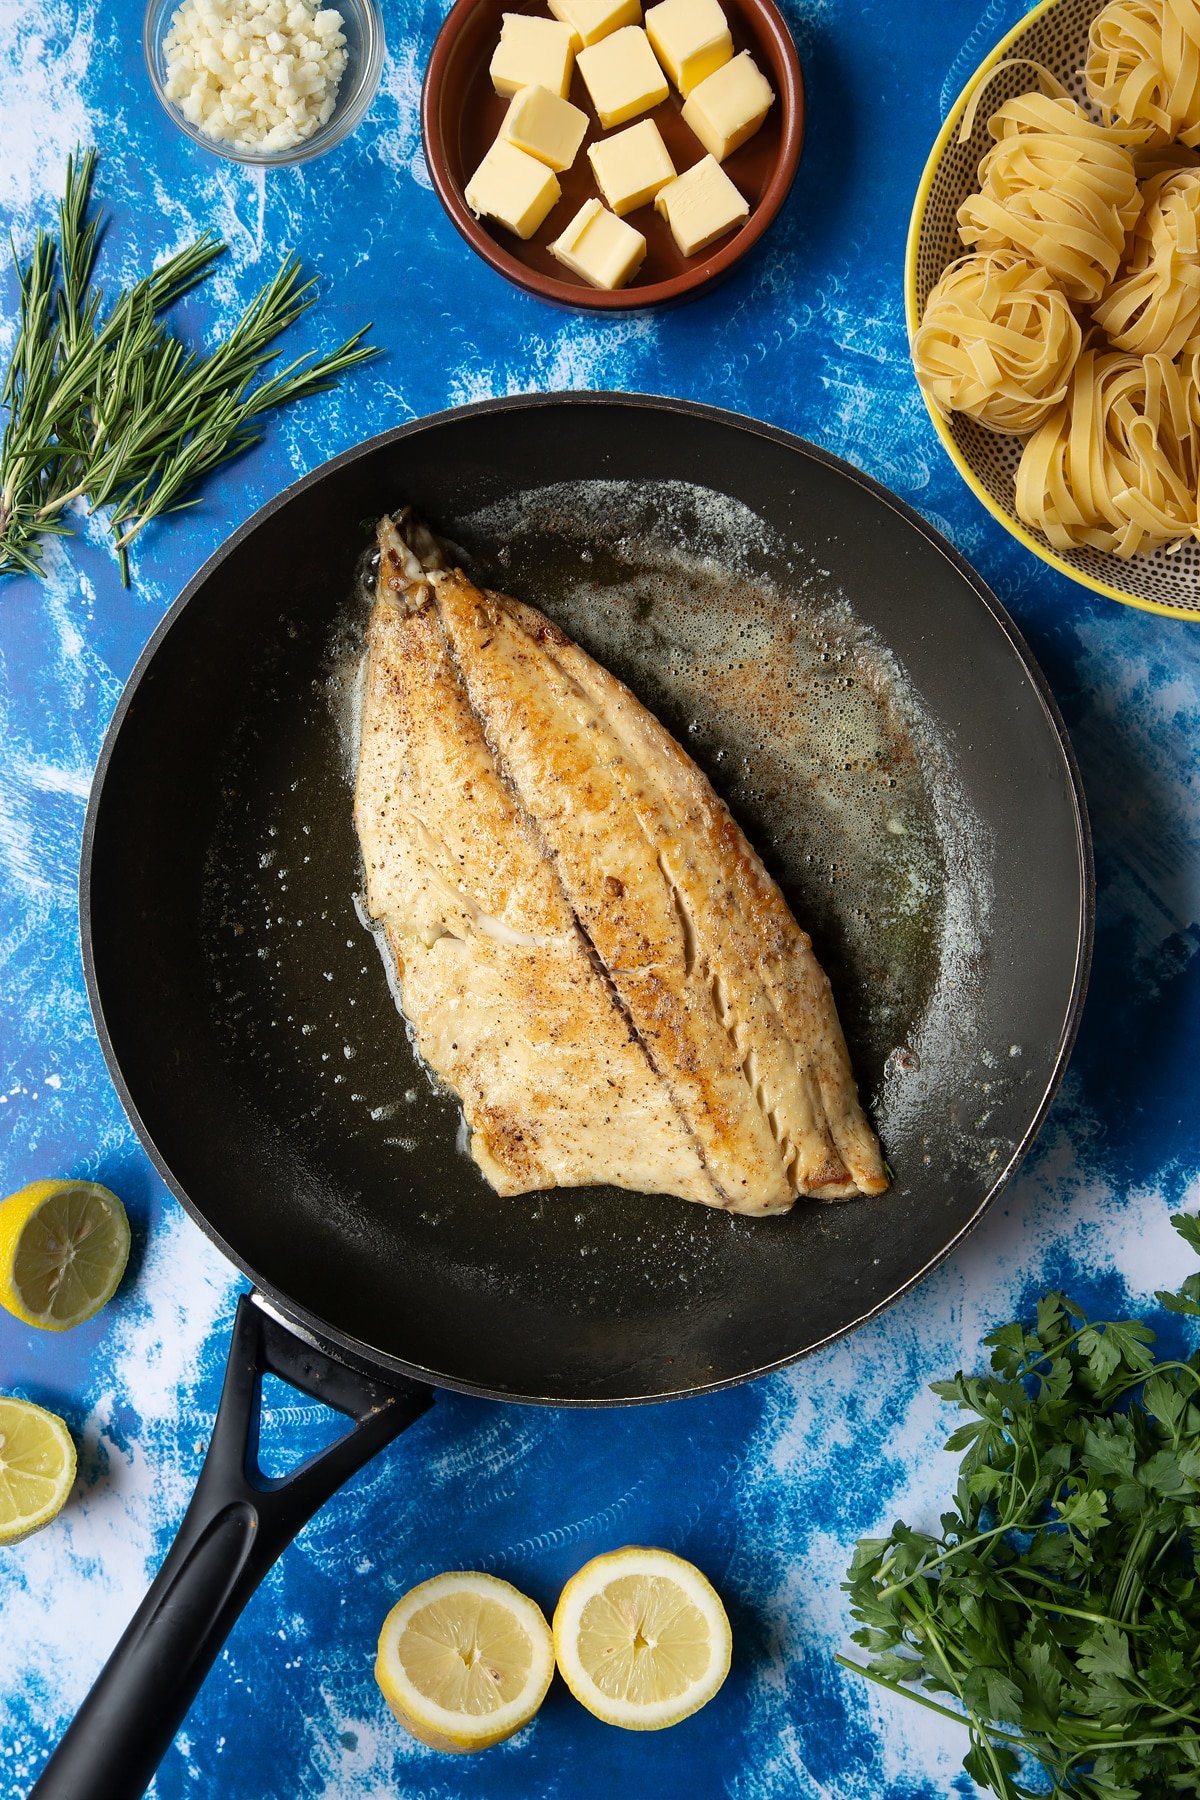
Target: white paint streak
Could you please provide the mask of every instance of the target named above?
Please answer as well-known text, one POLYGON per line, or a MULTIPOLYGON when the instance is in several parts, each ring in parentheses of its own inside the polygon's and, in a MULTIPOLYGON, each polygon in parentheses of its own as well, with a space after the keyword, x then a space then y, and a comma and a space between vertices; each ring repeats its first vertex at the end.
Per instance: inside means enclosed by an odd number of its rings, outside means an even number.
POLYGON ((3 154, 0 158, 0 205, 13 214, 44 213, 46 200, 60 195, 67 156, 77 145, 86 148, 93 143, 92 119, 81 89, 95 52, 96 4, 73 5, 70 0, 32 0, 31 4, 0 7, 0 70, 3 82, 3 154))
POLYGON ((103 1372, 79 1447, 82 1471, 101 1459, 107 1470, 94 1485, 78 1484, 55 1529, 30 1539, 5 1588, 5 1632, 25 1647, 25 1680, 74 1710, 115 1642, 115 1623, 129 1616, 140 1601, 158 1557, 156 1526, 180 1519, 189 1497, 194 1443, 184 1440, 180 1414, 186 1415, 202 1349, 229 1305, 233 1280, 229 1266, 178 1208, 171 1209, 149 1246, 135 1296, 126 1295, 99 1364, 103 1372), (137 1416, 136 1434, 126 1447, 121 1443, 130 1414, 137 1416))
POLYGON ((69 769, 31 763, 27 765, 26 774, 31 787, 46 793, 66 793, 86 801, 91 786, 91 772, 87 769, 69 769))
POLYGON ((659 327, 649 315, 639 315, 594 328, 573 320, 542 339, 531 337, 525 345, 526 360, 522 368, 487 366, 475 358, 465 359, 447 387, 448 404, 457 405, 489 398, 528 392, 601 389, 630 392, 637 388, 636 367, 641 360, 652 361, 659 327))
POLYGON ((373 149, 384 165, 394 171, 408 173, 423 189, 431 186, 421 147, 419 114, 421 89, 424 72, 417 43, 412 39, 406 38, 389 46, 374 107, 385 121, 375 135, 373 149))

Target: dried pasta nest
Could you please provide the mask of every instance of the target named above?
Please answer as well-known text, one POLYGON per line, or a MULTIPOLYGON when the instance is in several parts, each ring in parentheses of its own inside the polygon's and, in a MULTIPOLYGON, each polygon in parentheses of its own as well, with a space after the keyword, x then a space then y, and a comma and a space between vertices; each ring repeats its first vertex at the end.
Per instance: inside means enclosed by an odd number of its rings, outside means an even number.
POLYGON ((931 291, 912 346, 913 361, 922 387, 943 415, 959 410, 995 430, 1011 434, 1031 433, 1065 397, 1072 368, 1081 348, 1081 328, 1067 300, 1045 269, 1008 250, 961 258, 948 268, 931 291))
POLYGON ((1086 90, 1105 123, 1124 127, 1149 146, 1179 140, 1191 146, 1200 145, 1200 3, 1196 0, 1110 0, 1091 22, 1085 71, 1086 90))
POLYGON ((1172 358, 1200 346, 1200 168, 1162 172, 1142 184, 1144 209, 1128 241, 1122 270, 1092 314, 1114 347, 1140 355, 1158 352, 1172 358))
POLYGON ((1195 356, 1176 363, 1159 353, 1142 357, 1086 346, 1076 364, 1066 399, 1026 443, 1016 477, 1016 509, 1021 520, 1040 531, 1058 551, 1088 546, 1125 558, 1161 545, 1178 544, 1197 532, 1197 373, 1195 356))
POLYGON ((981 252, 1009 249, 1044 267, 1069 299, 1088 304, 1097 302, 1117 273, 1127 235, 1141 211, 1134 161, 1125 145, 1093 120, 1067 95, 1030 92, 1007 101, 991 117, 987 128, 996 142, 980 164, 980 192, 966 198, 957 212, 960 239, 981 252))

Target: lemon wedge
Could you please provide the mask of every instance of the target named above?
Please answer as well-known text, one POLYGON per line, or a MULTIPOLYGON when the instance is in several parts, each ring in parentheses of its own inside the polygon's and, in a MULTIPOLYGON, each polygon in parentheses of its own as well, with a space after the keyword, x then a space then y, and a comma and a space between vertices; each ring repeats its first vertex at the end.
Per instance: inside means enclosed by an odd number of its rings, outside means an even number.
POLYGON ((449 1572, 415 1586, 389 1612, 380 1633, 375 1677, 395 1716, 410 1734, 431 1748, 453 1753, 486 1749, 513 1735, 533 1717, 543 1701, 554 1671, 553 1641, 546 1620, 536 1604, 509 1584, 482 1572, 449 1572))
POLYGON ((728 1617, 714 1588, 694 1565, 662 1549, 628 1546, 591 1559, 565 1585, 553 1618, 553 1638, 558 1667, 574 1696, 591 1712, 606 1723, 633 1730, 655 1730, 676 1724, 710 1701, 721 1686, 730 1668, 732 1641, 728 1617))
POLYGON ((29 1402, 0 1395, 0 1544, 12 1544, 48 1523, 60 1511, 75 1479, 76 1451, 65 1424, 59 1417, 29 1402))
POLYGON ((130 1249, 130 1230, 122 1202, 106 1188, 92 1182, 50 1179, 32 1183, 0 1202, 0 1303, 24 1323, 53 1331, 64 1331, 93 1317, 113 1295, 124 1271, 130 1249))

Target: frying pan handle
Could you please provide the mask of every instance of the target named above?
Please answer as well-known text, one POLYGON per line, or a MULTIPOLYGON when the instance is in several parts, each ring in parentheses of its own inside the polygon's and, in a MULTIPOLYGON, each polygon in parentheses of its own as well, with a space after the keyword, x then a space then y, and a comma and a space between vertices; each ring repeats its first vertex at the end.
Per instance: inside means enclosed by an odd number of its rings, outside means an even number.
POLYGON ((143 1794, 233 1624, 261 1579, 311 1515, 375 1453, 428 1409, 434 1391, 407 1380, 385 1386, 295 1336, 250 1296, 239 1299, 222 1395, 206 1460, 183 1523, 153 1585, 31 1793, 30 1800, 133 1800, 143 1794), (270 1480, 261 1473, 257 1455, 262 1374, 268 1371, 356 1420, 351 1430, 287 1477, 270 1480))

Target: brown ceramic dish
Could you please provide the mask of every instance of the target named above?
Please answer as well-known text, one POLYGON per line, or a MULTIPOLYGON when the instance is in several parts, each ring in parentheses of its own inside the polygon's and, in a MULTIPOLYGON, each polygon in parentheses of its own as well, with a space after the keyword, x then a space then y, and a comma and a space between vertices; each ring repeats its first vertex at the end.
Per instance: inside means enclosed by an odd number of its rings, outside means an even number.
MULTIPOLYGON (((490 220, 474 218, 463 198, 464 187, 498 132, 509 102, 493 91, 488 69, 505 12, 522 11, 549 16, 544 0, 456 0, 435 42, 422 90, 422 126, 426 159, 436 191, 460 234, 495 270, 526 291, 559 305, 611 311, 657 306, 690 297, 726 274, 757 242, 781 208, 795 176, 803 141, 805 114, 803 76, 795 44, 773 0, 722 0, 737 52, 748 48, 774 88, 777 99, 759 133, 727 159, 724 168, 751 205, 750 215, 742 227, 691 259, 680 256, 667 225, 649 205, 626 216, 647 237, 647 257, 630 286, 613 292, 595 289, 575 278, 552 257, 548 247, 586 199, 598 193, 585 147, 602 135, 578 71, 573 74, 569 98, 589 114, 590 128, 572 169, 561 175, 562 197, 535 236, 525 243, 490 220)), ((682 102, 673 87, 668 100, 642 117, 654 118, 679 173, 701 159, 704 149, 680 117, 682 102)))

